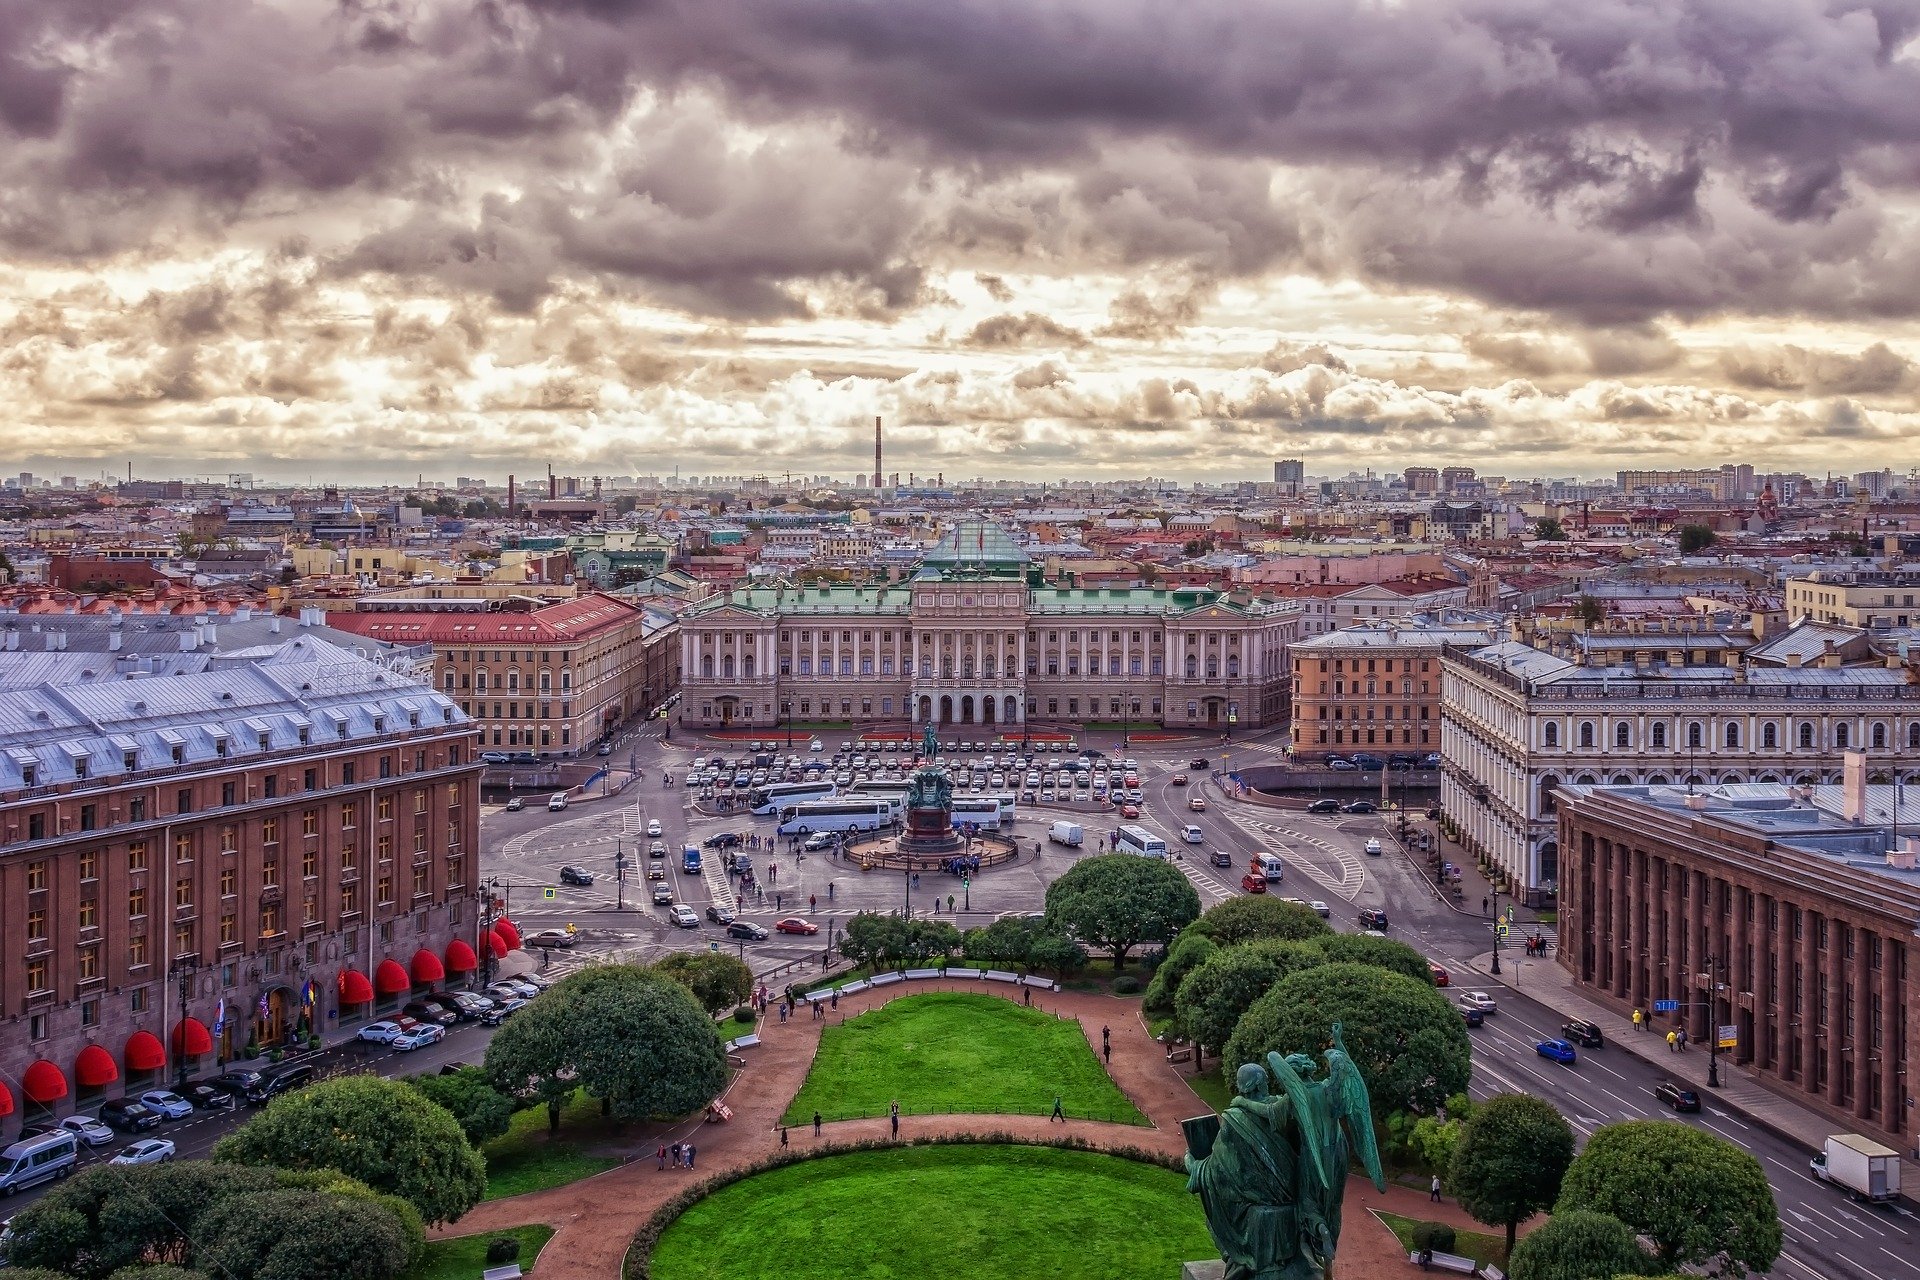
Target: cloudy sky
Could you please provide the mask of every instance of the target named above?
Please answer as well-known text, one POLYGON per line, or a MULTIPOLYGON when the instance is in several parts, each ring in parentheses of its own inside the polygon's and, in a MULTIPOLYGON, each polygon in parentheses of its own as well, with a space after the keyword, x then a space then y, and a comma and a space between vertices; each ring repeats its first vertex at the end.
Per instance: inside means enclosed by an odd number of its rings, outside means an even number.
POLYGON ((875 414, 888 421, 889 472, 1269 479, 1275 456, 1303 456, 1314 473, 1458 461, 1497 474, 1569 475, 1737 460, 1817 472, 1911 466, 1920 388, 1920 0, 119 0, 0 0, 0 424, 9 471, 169 474, 246 470, 285 479, 607 472, 851 472, 865 466, 875 414))

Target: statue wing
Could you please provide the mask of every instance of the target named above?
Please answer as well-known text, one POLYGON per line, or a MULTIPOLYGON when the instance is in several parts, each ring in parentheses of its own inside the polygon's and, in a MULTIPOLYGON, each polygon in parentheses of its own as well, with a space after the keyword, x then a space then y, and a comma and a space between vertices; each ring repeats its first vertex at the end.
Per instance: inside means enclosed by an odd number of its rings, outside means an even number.
POLYGON ((1326 1144, 1331 1135, 1322 1132, 1318 1113, 1310 1097, 1311 1088, 1286 1058, 1277 1052, 1267 1054, 1268 1067, 1289 1102, 1289 1109, 1299 1129, 1301 1156, 1312 1168, 1323 1187, 1337 1186, 1337 1179, 1328 1169, 1326 1144))
POLYGON ((1332 1092, 1336 1121, 1346 1127, 1351 1148, 1360 1158, 1363 1166, 1377 1190, 1384 1192, 1386 1187, 1371 1116, 1370 1101, 1365 1083, 1358 1068, 1345 1049, 1340 1027, 1336 1024, 1333 1030, 1334 1047, 1327 1051, 1328 1082, 1332 1092))

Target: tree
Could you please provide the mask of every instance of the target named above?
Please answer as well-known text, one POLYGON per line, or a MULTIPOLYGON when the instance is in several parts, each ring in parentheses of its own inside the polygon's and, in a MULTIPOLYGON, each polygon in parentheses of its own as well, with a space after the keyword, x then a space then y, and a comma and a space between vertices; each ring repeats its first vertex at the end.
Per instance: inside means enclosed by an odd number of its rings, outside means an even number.
POLYGON ((1450 1168, 1449 1184, 1465 1210, 1480 1222, 1505 1228, 1507 1250, 1513 1250, 1519 1223, 1553 1205, 1574 1152, 1574 1135, 1568 1123, 1550 1103, 1522 1094, 1500 1094, 1480 1104, 1461 1132, 1450 1168))
POLYGON ((370 1076, 351 1076, 328 1080, 277 1098, 267 1109, 214 1146, 213 1159, 229 1163, 274 1166, 296 1170, 335 1169, 376 1189, 406 1198, 431 1223, 454 1221, 480 1200, 486 1188, 485 1161, 469 1144, 454 1116, 403 1082, 370 1076))
POLYGON ((1166 1017, 1175 1014, 1177 993, 1181 983, 1189 973, 1221 950, 1211 937, 1199 931, 1199 920, 1181 931, 1156 969, 1143 997, 1143 1010, 1151 1017, 1166 1017))
POLYGON ((194 1261, 202 1270, 227 1280, 395 1280, 405 1268, 410 1246, 394 1216, 374 1202, 289 1188, 230 1198, 201 1217, 195 1240, 194 1261))
POLYGON ((1231 897, 1207 910, 1194 922, 1193 931, 1209 937, 1222 948, 1260 938, 1273 938, 1299 940, 1318 938, 1332 933, 1331 927, 1306 904, 1286 901, 1277 896, 1248 894, 1231 897))
POLYGON ((1286 975, 1323 963, 1319 950, 1299 942, 1265 940, 1259 944, 1236 946, 1215 954, 1188 974, 1175 993, 1176 1022, 1182 1034, 1195 1043, 1203 1053, 1209 1046, 1217 1053, 1226 1043, 1246 1010, 1286 975))
POLYGON ((864 911, 849 921, 841 945, 841 952, 856 963, 878 969, 915 966, 937 957, 948 955, 961 947, 962 939, 956 927, 946 921, 912 920, 864 911))
POLYGON ((1693 554, 1710 548, 1718 542, 1717 534, 1708 526, 1701 524, 1688 524, 1680 527, 1678 531, 1678 546, 1682 554, 1693 554))
POLYGON ((1267 1052, 1316 1054, 1331 1043, 1331 1026, 1343 1025, 1343 1038, 1366 1083, 1376 1114, 1400 1107, 1423 1113, 1433 1113, 1448 1097, 1466 1090, 1470 1069, 1470 1043, 1458 1013, 1430 983, 1367 965, 1331 962, 1287 976, 1249 1008, 1228 1041, 1222 1060, 1223 1077, 1230 1082, 1239 1065, 1263 1061, 1267 1052))
POLYGON ((1643 1275, 1654 1264, 1628 1226, 1610 1215, 1581 1210, 1562 1210, 1510 1249, 1509 1276, 1514 1280, 1606 1280, 1610 1277, 1643 1275))
POLYGON ((1464 1127, 1473 1114, 1474 1104, 1466 1094, 1448 1098, 1444 1115, 1421 1116, 1413 1124, 1409 1133, 1408 1148, 1421 1165, 1441 1175, 1443 1179, 1450 1178, 1453 1159, 1464 1127))
POLYGON ((967 930, 962 937, 961 948, 966 960, 975 965, 1026 965, 1030 955, 1038 921, 1026 916, 1005 916, 986 926, 967 930))
POLYGON ((558 1131, 561 1108, 579 1086, 573 1074, 570 1037, 574 1019, 562 1000, 549 990, 507 1019, 486 1046, 482 1067, 493 1086, 512 1101, 516 1110, 544 1105, 548 1112, 549 1134, 558 1131))
POLYGON ((1198 893, 1184 874, 1167 860, 1127 854, 1096 855, 1082 860, 1048 886, 1046 897, 1047 920, 1092 946, 1110 952, 1116 969, 1123 968, 1130 952, 1144 942, 1167 942, 1200 913, 1198 893))
POLYGON ((743 1004, 751 997, 754 987, 753 974, 746 964, 735 956, 720 952, 673 952, 652 966, 654 971, 681 984, 689 990, 710 1015, 743 1004))
POLYGON ((1777 1206, 1761 1165, 1755 1158, 1724 1139, 1680 1122, 1630 1121, 1600 1127, 1567 1172, 1556 1213, 1581 1209, 1610 1214, 1653 1242, 1664 1271, 1691 1264, 1714 1266, 1735 1275, 1769 1270, 1784 1242, 1777 1206))
POLYGON ((1428 986, 1432 986, 1432 975, 1426 958, 1409 945, 1392 939, 1371 937, 1360 934, 1329 933, 1317 940, 1317 946, 1330 962, 1365 964, 1412 978, 1428 986))
POLYGON ((185 1262, 191 1254, 191 1238, 201 1215, 227 1199, 274 1189, 275 1179, 272 1171, 194 1161, 146 1166, 96 1166, 58 1185, 13 1217, 8 1258, 15 1268, 46 1266, 82 1280, 101 1280, 119 1269, 145 1262, 185 1262))
POLYGON ((1605 617, 1604 609, 1598 599, 1591 595, 1582 593, 1577 600, 1575 615, 1585 627, 1590 628, 1601 625, 1605 617))
POLYGON ((482 1068, 468 1065, 452 1072, 411 1077, 406 1081, 429 1101, 438 1105, 453 1115, 469 1143, 476 1147, 507 1132, 514 1108, 513 1101, 493 1086, 482 1068))
POLYGON ((1535 522, 1535 539, 1543 541, 1568 541, 1568 537, 1559 520, 1554 518, 1541 518, 1535 522))

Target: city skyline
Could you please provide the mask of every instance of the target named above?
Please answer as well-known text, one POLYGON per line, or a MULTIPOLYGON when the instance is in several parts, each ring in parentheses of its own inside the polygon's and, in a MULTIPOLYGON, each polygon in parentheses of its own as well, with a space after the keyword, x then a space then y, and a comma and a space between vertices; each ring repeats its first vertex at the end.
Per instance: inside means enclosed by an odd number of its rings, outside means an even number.
POLYGON ((0 447, 18 469, 60 475, 257 473, 268 483, 522 473, 865 474, 874 417, 885 419, 887 473, 1026 479, 1266 480, 1276 459, 1301 457, 1314 475, 1457 464, 1508 475, 1608 476, 1624 468, 1711 468, 1732 457, 1764 471, 1903 471, 1920 401, 1915 182, 1916 6, 1551 4, 1202 1, 1173 23, 1148 4, 1065 0, 1023 5, 712 0, 696 5, 577 0, 361 0, 336 6, 25 1, 0 26, 1 280, 0 447))

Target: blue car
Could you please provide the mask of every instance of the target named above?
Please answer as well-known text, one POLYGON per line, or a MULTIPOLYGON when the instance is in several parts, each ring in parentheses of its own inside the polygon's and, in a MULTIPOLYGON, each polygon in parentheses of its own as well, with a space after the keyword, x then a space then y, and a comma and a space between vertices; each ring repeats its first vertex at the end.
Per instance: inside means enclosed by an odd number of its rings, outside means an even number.
POLYGON ((1574 1046, 1564 1039, 1549 1039, 1536 1043, 1536 1053, 1540 1056, 1552 1059, 1564 1065, 1571 1065, 1575 1063, 1577 1055, 1574 1046))

